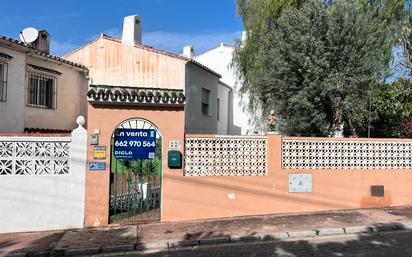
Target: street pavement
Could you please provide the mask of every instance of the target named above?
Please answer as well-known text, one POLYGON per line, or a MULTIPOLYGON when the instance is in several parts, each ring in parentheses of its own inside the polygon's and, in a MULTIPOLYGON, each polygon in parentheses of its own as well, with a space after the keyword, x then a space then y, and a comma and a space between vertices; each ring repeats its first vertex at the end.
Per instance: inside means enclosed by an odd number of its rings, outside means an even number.
POLYGON ((398 231, 396 232, 388 232, 376 234, 354 235, 346 235, 330 237, 322 237, 281 241, 268 241, 248 243, 242 243, 207 246, 199 246, 187 248, 175 249, 163 252, 154 252, 150 253, 134 252, 93 255, 91 256, 98 257, 127 256, 164 257, 333 257, 337 256, 352 257, 412 257, 412 231, 398 231))
POLYGON ((106 253, 114 253, 108 256, 121 256, 126 252, 137 250, 142 251, 157 250, 170 251, 169 254, 153 252, 152 256, 284 256, 292 257, 297 256, 318 256, 311 253, 321 256, 412 256, 412 252, 408 248, 407 255, 402 255, 400 249, 409 247, 405 242, 411 239, 410 232, 401 235, 395 234, 391 238, 381 232, 386 231, 412 231, 412 206, 402 206, 386 208, 336 211, 286 215, 278 214, 220 219, 179 222, 171 222, 123 226, 112 225, 104 228, 82 229, 25 233, 0 234, 0 257, 7 256, 68 256, 106 253), (356 248, 364 249, 366 253, 362 255, 351 255, 347 252, 356 248), (344 235, 344 238, 327 239, 323 236, 344 235), (400 254, 382 255, 387 249, 400 254), (328 253, 332 246, 341 249, 336 252, 328 253), (295 240, 303 237, 315 237, 310 240, 295 240), (283 240, 278 242, 270 241, 265 241, 269 238, 283 240), (195 246, 188 249, 178 249, 183 246, 195 246), (367 255, 368 251, 374 251, 378 253, 367 255), (351 233, 358 233, 356 237, 351 233))

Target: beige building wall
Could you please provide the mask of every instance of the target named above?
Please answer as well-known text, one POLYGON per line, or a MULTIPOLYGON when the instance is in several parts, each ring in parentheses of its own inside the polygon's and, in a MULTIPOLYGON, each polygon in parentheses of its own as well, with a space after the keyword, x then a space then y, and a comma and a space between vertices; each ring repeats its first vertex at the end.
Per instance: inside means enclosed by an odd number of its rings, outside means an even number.
POLYGON ((12 56, 11 60, 6 60, 3 58, 2 62, 6 62, 8 67, 7 76, 7 97, 6 101, 0 101, 0 132, 22 132, 26 129, 45 130, 71 130, 77 127, 75 122, 76 118, 80 115, 86 116, 86 97, 87 87, 86 70, 48 57, 32 53, 30 49, 26 47, 12 43, 4 44, 0 44, 0 52, 12 56), (51 109, 36 107, 30 107, 27 100, 29 83, 28 74, 28 70, 36 74, 49 76, 57 79, 57 92, 55 109, 51 109), (30 68, 29 64, 37 66, 46 69, 41 71, 30 68), (49 73, 47 69, 57 71, 61 73, 60 75, 49 73))
MULTIPOLYGON (((45 73, 43 74, 57 78, 56 109, 50 109, 27 106, 27 99, 24 99, 24 122, 25 128, 64 130, 71 130, 77 127, 76 123, 76 119, 79 115, 86 116, 86 107, 87 101, 86 97, 87 89, 87 81, 84 73, 77 68, 45 61, 34 57, 27 57, 26 63, 58 71, 62 73, 61 75, 52 75, 45 73)), ((28 82, 28 76, 26 71, 25 82, 25 98, 27 98, 28 82)), ((42 72, 36 71, 34 72, 38 74, 42 74, 42 72)))
POLYGON ((185 68, 186 60, 176 58, 147 47, 138 45, 134 46, 123 44, 117 40, 101 36, 101 37, 78 49, 64 56, 64 58, 84 65, 89 68, 90 84, 101 85, 124 86, 131 86, 157 88, 184 89, 185 85, 185 68))
POLYGON ((0 132, 23 132, 24 128, 24 103, 25 65, 25 54, 21 52, 11 49, 0 46, 0 52, 14 57, 10 60, 0 60, 1 61, 7 63, 8 68, 7 83, 7 97, 6 101, 0 101, 0 132))

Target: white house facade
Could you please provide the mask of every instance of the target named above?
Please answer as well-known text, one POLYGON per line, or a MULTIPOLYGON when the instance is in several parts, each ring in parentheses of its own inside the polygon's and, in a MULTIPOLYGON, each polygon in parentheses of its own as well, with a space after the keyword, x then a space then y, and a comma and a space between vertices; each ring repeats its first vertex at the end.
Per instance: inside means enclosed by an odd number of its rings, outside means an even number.
POLYGON ((0 36, 0 132, 23 132, 27 131, 46 132, 57 132, 70 131, 76 127, 75 119, 80 115, 85 116, 85 96, 87 88, 87 81, 86 77, 87 69, 83 66, 49 54, 47 49, 41 51, 21 42, 4 36, 0 36))
MULTIPOLYGON (((220 75, 216 78, 205 83, 203 84, 206 86, 187 87, 189 94, 193 97, 188 98, 187 105, 188 106, 186 115, 189 119, 189 121, 193 121, 196 119, 202 121, 192 127, 187 129, 188 133, 194 134, 199 133, 204 134, 206 130, 216 125, 214 134, 225 135, 232 134, 236 135, 240 134, 240 130, 236 131, 233 125, 233 92, 232 87, 221 80, 222 77, 220 73, 215 70, 214 72, 220 75), (199 102, 201 107, 200 112, 200 117, 198 116, 199 102)), ((199 63, 194 57, 194 51, 193 46, 189 45, 183 48, 182 56, 192 59, 199 63)), ((190 72, 188 72, 189 78, 191 77, 190 72)), ((212 70, 209 66, 208 68, 212 70)))
POLYGON ((230 134, 234 135, 238 135, 240 133, 237 131, 233 131, 233 91, 231 87, 219 79, 217 90, 217 118, 217 128, 218 134, 228 135, 230 134))
MULTIPOLYGON (((245 104, 242 100, 237 88, 239 88, 238 81, 235 74, 234 70, 229 66, 231 65, 235 48, 233 46, 227 45, 222 43, 218 46, 207 51, 195 57, 195 60, 222 75, 221 81, 232 89, 233 98, 233 102, 232 106, 233 110, 233 125, 229 129, 229 134, 240 134, 244 135, 249 134, 253 134, 253 130, 249 123, 250 118, 247 112, 243 110, 245 104)), ((218 95, 217 97, 222 99, 226 99, 224 95, 218 95)))

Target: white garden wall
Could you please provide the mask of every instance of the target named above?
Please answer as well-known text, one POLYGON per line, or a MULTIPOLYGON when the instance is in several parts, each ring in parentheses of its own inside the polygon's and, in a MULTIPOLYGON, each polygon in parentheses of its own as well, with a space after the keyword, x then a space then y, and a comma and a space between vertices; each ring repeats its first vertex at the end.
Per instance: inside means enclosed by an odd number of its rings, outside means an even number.
POLYGON ((79 126, 72 134, 65 137, 33 136, 0 136, 0 233, 49 230, 73 228, 83 228, 84 214, 85 170, 86 166, 87 133, 85 129, 79 126))

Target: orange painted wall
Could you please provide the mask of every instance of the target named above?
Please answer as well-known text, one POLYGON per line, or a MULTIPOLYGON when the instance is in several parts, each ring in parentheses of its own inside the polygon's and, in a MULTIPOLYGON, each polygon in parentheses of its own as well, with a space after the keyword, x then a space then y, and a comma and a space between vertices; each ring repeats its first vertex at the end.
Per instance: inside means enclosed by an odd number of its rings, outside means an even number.
POLYGON ((315 211, 406 205, 412 204, 412 170, 286 170, 281 168, 281 143, 282 137, 277 135, 268 135, 268 176, 258 177, 185 177, 182 172, 165 173, 164 182, 167 186, 164 191, 162 204, 163 212, 163 221, 172 221, 216 218, 236 216, 315 211), (288 177, 289 173, 308 173, 313 174, 313 193, 288 193, 288 177), (385 198, 370 197, 370 185, 385 185, 385 198))
MULTIPOLYGON (((109 151, 111 134, 117 125, 130 118, 143 118, 149 120, 158 127, 163 139, 163 173, 161 206, 162 210, 162 221, 176 221, 265 214, 331 210, 406 205, 412 204, 412 170, 287 170, 281 168, 281 145, 282 137, 278 135, 268 135, 268 175, 257 177, 253 176, 235 177, 184 177, 182 169, 172 170, 167 167, 167 154, 170 139, 181 140, 183 149, 184 135, 184 108, 175 108, 111 107, 107 106, 95 107, 88 104, 88 130, 91 135, 96 128, 100 130, 100 145, 106 145, 109 151), (288 193, 288 177, 290 173, 308 173, 313 174, 312 193, 288 193), (385 198, 370 197, 370 185, 385 185, 385 198)), ((85 227, 98 226, 104 226, 108 224, 109 201, 109 175, 110 159, 106 158, 107 171, 87 171, 86 178, 85 227)), ((93 161, 93 147, 89 146, 88 161, 93 161)), ((303 138, 307 140, 316 140, 316 138, 303 138)))
POLYGON ((139 45, 131 46, 124 44, 117 40, 102 36, 97 39, 70 53, 64 56, 64 58, 84 65, 89 69, 90 84, 100 85, 150 87, 151 88, 162 88, 185 89, 185 69, 187 61, 170 55, 158 53, 156 49, 150 50, 139 45))
MULTIPOLYGON (((163 160, 162 165, 164 176, 169 176, 174 173, 182 174, 182 170, 170 170, 167 166, 167 153, 170 139, 179 140, 183 143, 184 135, 184 108, 156 107, 119 107, 101 106, 95 107, 88 103, 88 131, 89 135, 93 134, 95 129, 100 129, 99 144, 107 146, 106 171, 93 171, 87 170, 86 179, 85 218, 85 227, 104 226, 108 224, 109 214, 110 158, 110 142, 112 134, 117 125, 130 118, 141 118, 146 119, 153 123, 159 130, 162 136, 163 152, 163 160)), ((93 161, 93 146, 88 146, 88 162, 93 161)), ((165 189, 169 189, 166 183, 165 189)))

